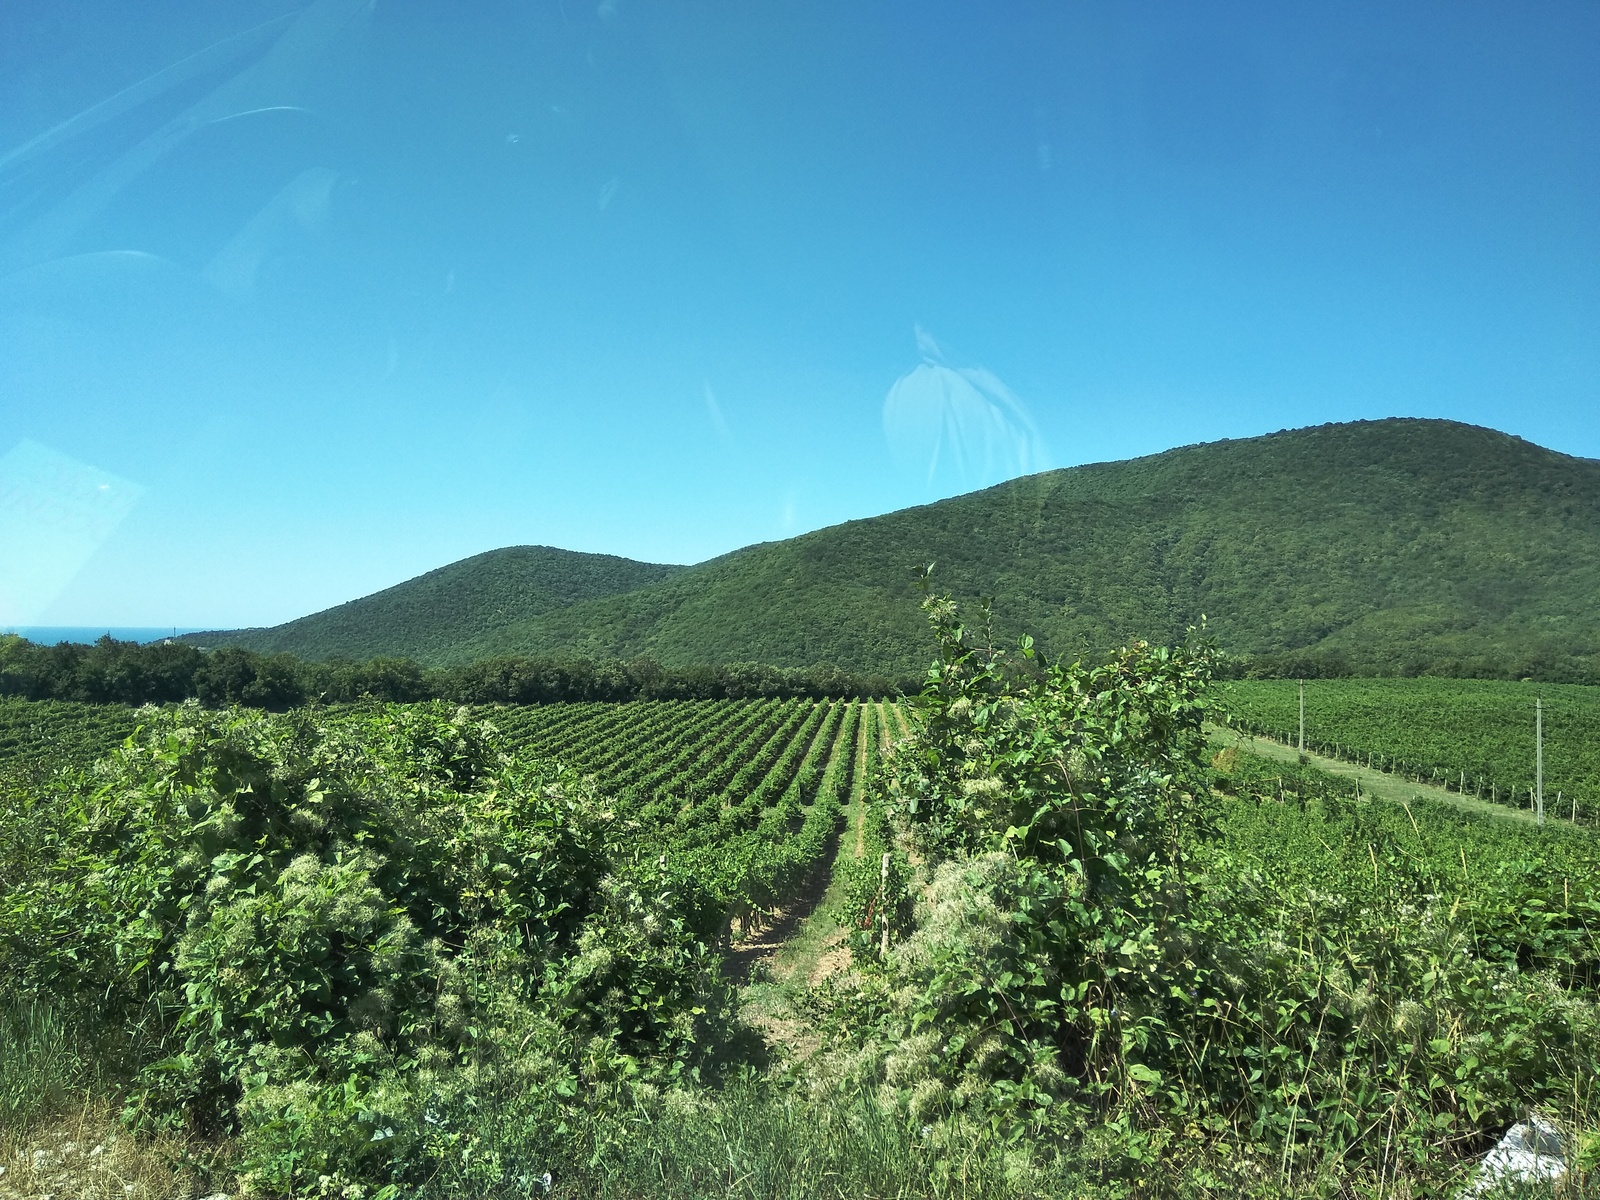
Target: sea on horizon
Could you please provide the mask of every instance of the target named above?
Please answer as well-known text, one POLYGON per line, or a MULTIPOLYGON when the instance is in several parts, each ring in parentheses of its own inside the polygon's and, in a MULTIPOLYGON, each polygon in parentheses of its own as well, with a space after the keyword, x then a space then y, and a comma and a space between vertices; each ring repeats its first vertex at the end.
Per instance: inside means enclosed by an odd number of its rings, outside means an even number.
POLYGON ((56 626, 8 625, 0 627, 0 635, 16 634, 38 645, 54 645, 61 642, 92 643, 109 634, 114 640, 149 643, 199 630, 189 627, 56 626))

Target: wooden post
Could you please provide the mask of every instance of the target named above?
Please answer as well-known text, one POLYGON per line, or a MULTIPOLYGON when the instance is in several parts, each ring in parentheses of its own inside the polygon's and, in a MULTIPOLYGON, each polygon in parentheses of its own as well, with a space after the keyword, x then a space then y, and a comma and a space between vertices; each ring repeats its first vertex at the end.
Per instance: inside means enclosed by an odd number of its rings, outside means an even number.
POLYGON ((1304 679, 1299 681, 1299 724, 1298 753, 1302 755, 1305 753, 1305 698, 1304 679))
POLYGON ((1536 785, 1535 798, 1536 822, 1542 825, 1544 818, 1543 787, 1542 724, 1542 698, 1536 698, 1536 785))
POLYGON ((886 957, 889 948, 888 887, 890 868, 891 854, 887 852, 882 855, 881 866, 881 887, 884 900, 880 908, 880 919, 882 923, 880 953, 886 957))

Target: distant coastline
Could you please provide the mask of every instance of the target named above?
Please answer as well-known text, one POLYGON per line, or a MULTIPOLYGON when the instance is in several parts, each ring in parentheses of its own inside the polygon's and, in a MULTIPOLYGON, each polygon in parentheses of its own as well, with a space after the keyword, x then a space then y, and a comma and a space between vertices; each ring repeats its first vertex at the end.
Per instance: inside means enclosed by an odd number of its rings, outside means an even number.
POLYGON ((19 635, 36 644, 53 645, 62 642, 91 643, 108 634, 115 640, 147 643, 198 631, 192 627, 47 626, 8 625, 0 627, 0 636, 14 634, 19 635))

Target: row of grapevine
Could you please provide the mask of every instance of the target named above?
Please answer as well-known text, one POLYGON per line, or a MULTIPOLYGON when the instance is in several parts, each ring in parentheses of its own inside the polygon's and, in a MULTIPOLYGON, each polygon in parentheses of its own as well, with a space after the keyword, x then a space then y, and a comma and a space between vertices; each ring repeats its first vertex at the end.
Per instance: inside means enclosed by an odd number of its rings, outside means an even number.
POLYGON ((827 772, 819 790, 831 794, 840 806, 848 805, 852 796, 857 778, 858 746, 862 732, 864 705, 852 704, 845 705, 841 726, 826 767, 827 772))
POLYGON ((140 710, 125 705, 8 699, 0 700, 0 769, 43 771, 59 766, 81 766, 100 758, 126 739, 141 722, 140 710))
POLYGON ((721 760, 734 743, 776 706, 776 701, 749 705, 746 714, 725 720, 710 705, 684 719, 676 731, 662 739, 652 753, 639 755, 610 779, 610 789, 622 795, 654 794, 680 780, 692 779, 703 773, 711 763, 721 760))
MULTIPOLYGON (((616 804, 619 817, 636 823, 675 867, 695 876, 739 921, 782 904, 822 861, 841 822, 861 766, 855 747, 860 738, 869 771, 892 727, 883 706, 860 702, 762 699, 746 701, 645 701, 486 708, 477 711, 496 725, 509 748, 523 754, 556 759, 591 777, 616 804)), ((0 768, 24 762, 83 765, 111 750, 138 726, 140 711, 124 706, 19 701, 0 702, 0 768)))
MULTIPOLYGON (((1559 793, 1564 817, 1574 802, 1591 814, 1600 802, 1600 687, 1421 678, 1316 680, 1305 683, 1307 750, 1493 801, 1526 807, 1536 780, 1535 743, 1535 700, 1543 701, 1544 781, 1547 811, 1553 811, 1559 793)), ((1220 685, 1220 700, 1235 728, 1296 745, 1299 733, 1299 689, 1295 680, 1236 681, 1220 685)))
POLYGON ((839 857, 835 874, 843 879, 847 899, 844 911, 851 933, 851 945, 857 954, 871 954, 880 950, 885 932, 903 926, 910 913, 907 889, 911 867, 904 854, 895 849, 892 834, 888 797, 877 787, 883 755, 909 728, 900 706, 885 703, 870 707, 867 734, 862 754, 861 773, 867 789, 856 855, 839 857))
POLYGON ((841 777, 852 754, 858 706, 850 701, 828 705, 826 717, 808 746, 800 765, 777 804, 766 810, 754 831, 691 856, 687 865, 704 876, 715 879, 717 888, 729 898, 728 920, 747 927, 753 917, 769 915, 784 904, 822 866, 842 822, 848 790, 841 790, 841 777))
POLYGON ((485 710, 513 748, 528 754, 555 758, 592 777, 617 803, 619 816, 634 822, 675 871, 691 878, 725 907, 729 924, 744 924, 784 904, 818 868, 831 847, 858 771, 853 739, 866 736, 874 756, 883 724, 878 708, 853 701, 641 701, 618 705, 554 705, 543 708, 485 710))
POLYGON ((635 817, 648 827, 661 828, 714 820, 724 806, 723 785, 738 763, 758 753, 760 748, 781 737, 790 716, 778 701, 764 701, 745 704, 746 711, 718 708, 712 714, 713 728, 701 736, 688 754, 681 752, 659 764, 654 758, 640 764, 644 771, 638 783, 618 789, 617 780, 601 781, 635 817))

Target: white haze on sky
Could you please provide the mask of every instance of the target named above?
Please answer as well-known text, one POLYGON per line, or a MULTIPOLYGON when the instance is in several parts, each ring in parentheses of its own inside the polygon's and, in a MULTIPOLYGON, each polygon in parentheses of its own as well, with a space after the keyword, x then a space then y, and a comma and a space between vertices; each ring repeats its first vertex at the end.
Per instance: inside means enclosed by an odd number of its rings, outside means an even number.
POLYGON ((886 397, 883 409, 883 430, 896 466, 931 491, 969 490, 1045 469, 1049 464, 1045 445, 1024 403, 994 373, 982 368, 948 366, 935 339, 919 325, 914 329, 923 363, 895 381, 886 397))
POLYGON ((115 530, 143 493, 142 487, 26 439, 0 457, 0 624, 25 624, 41 614, 115 530))

